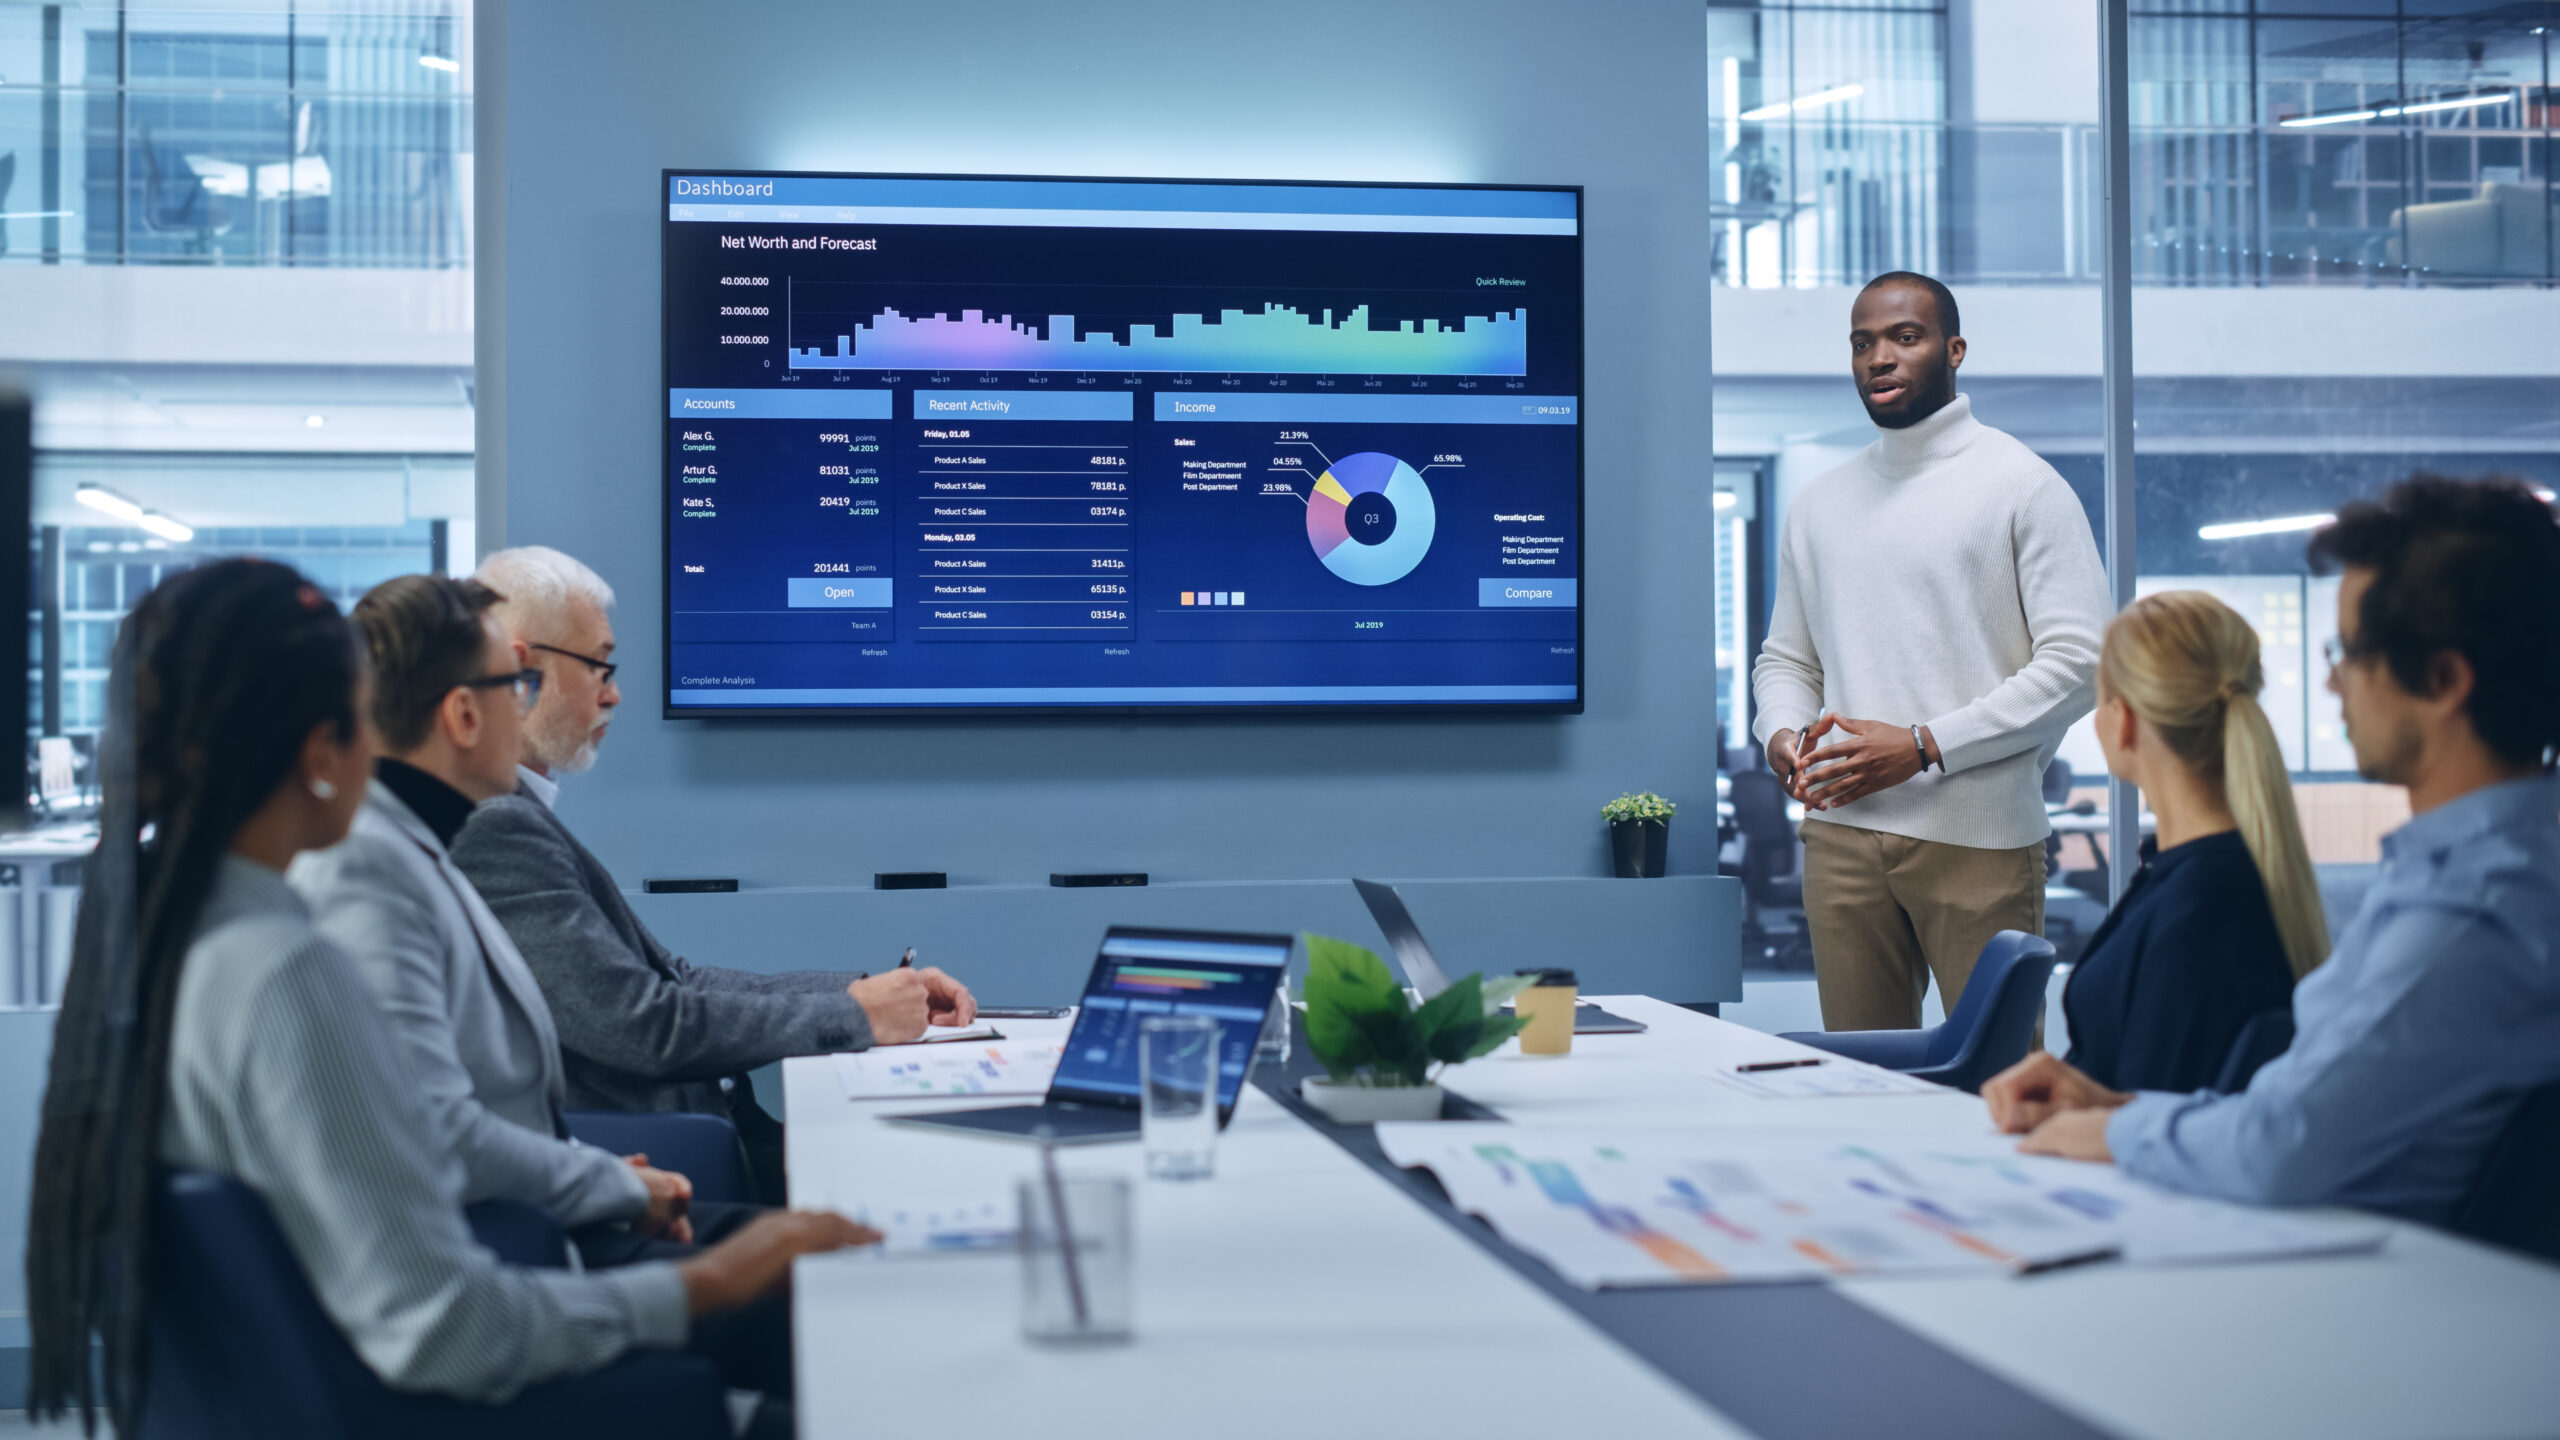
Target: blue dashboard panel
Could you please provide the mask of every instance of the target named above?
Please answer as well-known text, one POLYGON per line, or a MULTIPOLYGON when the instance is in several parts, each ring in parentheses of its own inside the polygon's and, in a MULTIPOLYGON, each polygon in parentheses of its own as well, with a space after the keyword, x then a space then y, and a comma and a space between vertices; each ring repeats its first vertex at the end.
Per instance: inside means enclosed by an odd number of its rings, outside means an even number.
POLYGON ((668 172, 663 178, 667 714, 1458 709, 1579 711, 1582 701, 1582 221, 1579 189, 668 172))

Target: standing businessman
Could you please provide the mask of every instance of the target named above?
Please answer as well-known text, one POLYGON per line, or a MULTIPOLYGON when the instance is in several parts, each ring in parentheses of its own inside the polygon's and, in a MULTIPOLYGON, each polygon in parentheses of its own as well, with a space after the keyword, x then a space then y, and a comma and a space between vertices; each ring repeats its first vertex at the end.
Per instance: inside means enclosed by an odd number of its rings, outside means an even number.
POLYGON ((1952 1012, 1983 944, 2002 929, 2042 932, 2046 818, 2038 782, 2068 726, 2092 709, 2094 672, 2112 604, 2090 529, 2078 500, 2054 469, 2013 437, 1975 421, 1954 377, 1966 354, 1955 298, 1934 278, 1894 271, 1869 282, 1851 309, 1851 377, 1880 436, 1866 450, 1807 485, 1784 519, 1771 630, 1754 670, 1756 726, 1773 770, 1806 807, 1804 895, 1826 1029, 1916 1028, 1930 977, 1952 1012))

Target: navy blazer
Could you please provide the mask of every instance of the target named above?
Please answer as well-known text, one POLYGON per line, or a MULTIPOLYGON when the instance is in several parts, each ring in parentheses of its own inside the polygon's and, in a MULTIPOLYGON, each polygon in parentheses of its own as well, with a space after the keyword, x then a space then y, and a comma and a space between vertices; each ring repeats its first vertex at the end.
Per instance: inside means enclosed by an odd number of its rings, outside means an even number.
POLYGON ((2100 1083, 2121 1090, 2189 1092, 2212 1087, 2242 1027, 2260 1011, 2290 1005, 2293 979, 2264 885, 2242 837, 2235 831, 2203 837, 2159 853, 2152 841, 2143 842, 2144 865, 2076 962, 2062 998, 2072 1047, 2066 1060, 2100 1083))

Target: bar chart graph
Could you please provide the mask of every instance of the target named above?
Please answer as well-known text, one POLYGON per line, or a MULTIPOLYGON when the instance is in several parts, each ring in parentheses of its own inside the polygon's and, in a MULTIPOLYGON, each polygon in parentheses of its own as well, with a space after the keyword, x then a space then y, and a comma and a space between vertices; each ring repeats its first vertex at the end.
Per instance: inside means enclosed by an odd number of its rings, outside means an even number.
POLYGON ((1127 321, 1125 339, 1113 329, 1080 334, 1076 315, 1052 314, 1032 319, 978 309, 911 315, 886 305, 832 337, 832 347, 803 344, 795 332, 788 359, 793 370, 939 371, 1070 371, 1074 372, 1521 376, 1528 372, 1528 315, 1525 307, 1451 319, 1404 319, 1382 328, 1373 324, 1369 305, 1309 311, 1278 302, 1257 309, 1170 315, 1169 325, 1127 321))

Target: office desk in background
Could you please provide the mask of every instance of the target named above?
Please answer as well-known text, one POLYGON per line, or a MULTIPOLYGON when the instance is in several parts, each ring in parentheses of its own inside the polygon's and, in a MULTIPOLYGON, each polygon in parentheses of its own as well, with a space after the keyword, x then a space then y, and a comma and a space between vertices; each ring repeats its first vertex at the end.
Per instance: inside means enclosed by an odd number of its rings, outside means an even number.
MULTIPOLYGON (((2184 1269, 2098 1266, 2021 1279, 1855 1281, 1826 1286, 1722 1287, 1702 1306, 1691 1292, 1644 1292, 1633 1302, 1677 1325, 1715 1317, 1682 1344, 1717 1358, 1704 1400, 1576 1316, 1572 1296, 1522 1273, 1267 1096, 1249 1088, 1220 1147, 1218 1179, 1195 1187, 1140 1182, 1138 1341, 1113 1352, 1041 1352, 1017 1339, 1017 1261, 1009 1255, 832 1258, 802 1263, 797 1291, 803 1433, 815 1440, 950 1423, 955 1412, 1044 1417, 1043 1425, 1118 1436, 1349 1435, 1753 1434, 1809 1440, 1837 1434, 1844 1395, 1901 1417, 1895 1436, 1984 1435, 2033 1415, 2035 1433, 2161 1437, 2320 1436, 2327 1440, 2550 1434, 2560 1416, 2560 1368, 2548 1363, 2560 1322, 2560 1270, 2407 1225, 2376 1255, 2184 1269)), ((1600 996, 1602 1004, 1653 1026, 1647 1036, 1583 1036, 1560 1062, 1500 1052, 1452 1072, 1452 1087, 1522 1123, 1982 1130, 1981 1102, 1961 1094, 1784 1101, 1758 1099, 1699 1077, 1705 1068, 1812 1051, 1640 996, 1600 996)), ((879 1125, 878 1115, 924 1104, 846 1101, 825 1058, 787 1063, 795 1200, 844 1207, 1001 1193, 1032 1166, 1028 1149, 879 1125)), ((1069 1167, 1137 1172, 1135 1145, 1068 1152, 1069 1167)))

